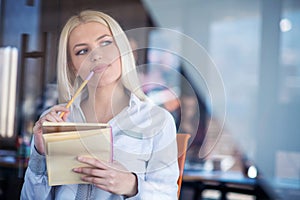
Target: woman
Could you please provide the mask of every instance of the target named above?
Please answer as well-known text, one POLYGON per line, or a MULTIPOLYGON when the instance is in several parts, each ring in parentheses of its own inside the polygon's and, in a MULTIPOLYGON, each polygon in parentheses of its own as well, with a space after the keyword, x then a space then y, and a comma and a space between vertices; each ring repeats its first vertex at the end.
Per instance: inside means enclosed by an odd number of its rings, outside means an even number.
POLYGON ((100 12, 87 10, 69 19, 62 31, 59 44, 58 59, 58 70, 59 104, 46 111, 36 123, 33 129, 34 136, 32 151, 21 194, 21 199, 125 199, 177 199, 177 181, 179 172, 177 162, 176 129, 172 116, 166 111, 150 103, 140 88, 135 67, 135 62, 127 38, 117 22, 107 15, 100 12), (47 171, 45 161, 45 152, 43 142, 41 124, 46 121, 59 122, 65 121, 82 122, 95 122, 108 123, 112 126, 114 155, 113 154, 114 163, 113 164, 86 157, 78 157, 78 161, 89 165, 90 167, 73 168, 74 173, 79 173, 86 184, 63 185, 52 187, 48 185, 47 171), (68 101, 84 78, 91 72, 95 72, 81 96, 77 98, 69 109, 65 108, 64 103, 68 101), (65 115, 61 119, 58 115, 65 111, 65 115))

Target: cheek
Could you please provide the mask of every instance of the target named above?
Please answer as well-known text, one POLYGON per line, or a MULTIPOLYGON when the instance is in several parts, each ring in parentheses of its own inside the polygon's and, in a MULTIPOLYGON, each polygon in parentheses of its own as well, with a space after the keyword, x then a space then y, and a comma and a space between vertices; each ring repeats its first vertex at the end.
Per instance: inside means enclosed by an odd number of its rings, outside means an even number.
POLYGON ((77 72, 79 69, 80 63, 79 65, 78 60, 75 56, 71 56, 71 57, 70 61, 73 67, 77 72))
POLYGON ((73 58, 72 60, 74 65, 74 67, 78 72, 80 70, 83 62, 83 60, 77 58, 73 58))
POLYGON ((115 76, 119 76, 117 77, 121 76, 122 72, 121 59, 120 58, 116 60, 112 63, 112 64, 115 75, 115 76))
POLYGON ((78 75, 82 77, 83 79, 87 76, 89 72, 89 68, 87 67, 91 64, 87 63, 87 59, 85 59, 81 56, 79 57, 75 57, 75 55, 72 59, 73 67, 75 71, 76 75, 78 75))
POLYGON ((108 58, 110 62, 110 63, 112 66, 112 70, 115 75, 116 76, 120 76, 122 72, 122 65, 121 58, 118 48, 114 47, 113 47, 108 51, 106 52, 108 53, 106 58, 108 58))
POLYGON ((103 55, 104 53, 103 58, 106 60, 110 63, 116 63, 116 61, 120 60, 120 54, 118 48, 114 45, 108 47, 104 50, 103 55))

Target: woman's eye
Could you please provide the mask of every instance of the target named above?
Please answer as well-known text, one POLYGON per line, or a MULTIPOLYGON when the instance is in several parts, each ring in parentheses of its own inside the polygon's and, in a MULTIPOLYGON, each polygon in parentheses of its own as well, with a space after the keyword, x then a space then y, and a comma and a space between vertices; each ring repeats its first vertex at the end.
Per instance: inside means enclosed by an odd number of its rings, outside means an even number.
POLYGON ((82 55, 86 54, 88 50, 86 49, 80 49, 82 50, 77 51, 75 55, 82 55))
POLYGON ((110 40, 104 40, 106 41, 102 41, 100 44, 101 47, 107 46, 111 44, 113 42, 110 40))

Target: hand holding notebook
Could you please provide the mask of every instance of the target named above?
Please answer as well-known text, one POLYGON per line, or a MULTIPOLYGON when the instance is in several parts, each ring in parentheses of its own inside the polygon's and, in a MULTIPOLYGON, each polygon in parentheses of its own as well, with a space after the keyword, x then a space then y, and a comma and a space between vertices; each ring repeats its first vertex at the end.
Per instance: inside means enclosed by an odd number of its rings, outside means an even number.
POLYGON ((58 123, 52 122, 43 122, 43 135, 45 146, 46 161, 48 174, 49 186, 56 185, 71 184, 86 183, 81 180, 79 174, 73 172, 73 169, 84 165, 76 160, 78 156, 92 157, 102 161, 108 162, 112 162, 112 141, 111 128, 108 124, 92 123, 76 123, 62 122, 58 123))

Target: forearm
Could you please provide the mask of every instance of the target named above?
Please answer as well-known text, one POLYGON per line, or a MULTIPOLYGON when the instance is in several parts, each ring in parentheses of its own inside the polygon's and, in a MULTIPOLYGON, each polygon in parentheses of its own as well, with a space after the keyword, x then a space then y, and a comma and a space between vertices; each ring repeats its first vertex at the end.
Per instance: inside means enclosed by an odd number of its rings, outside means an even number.
POLYGON ((48 179, 46 171, 45 157, 39 154, 33 147, 28 167, 26 171, 24 182, 21 193, 21 198, 19 199, 37 199, 41 200, 46 199, 51 199, 51 188, 48 184, 48 179))
POLYGON ((177 181, 168 181, 168 177, 161 177, 163 178, 161 179, 166 178, 167 181, 165 181, 145 180, 145 179, 141 177, 137 177, 137 182, 138 188, 137 186, 138 193, 134 196, 127 198, 127 200, 141 200, 139 199, 148 200, 158 199, 171 200, 176 200, 178 199, 177 194, 177 190, 178 186, 177 185, 177 181))
POLYGON ((34 174, 29 167, 26 172, 24 183, 22 188, 20 200, 41 200, 52 199, 51 196, 51 187, 48 186, 47 181, 47 177, 44 175, 38 175, 34 174))
POLYGON ((137 194, 127 199, 131 200, 135 200, 142 199, 149 200, 156 199, 173 200, 178 199, 177 194, 178 187, 177 182, 179 174, 178 165, 179 164, 175 161, 176 162, 171 163, 163 168, 158 169, 150 172, 144 173, 137 173, 137 194))

